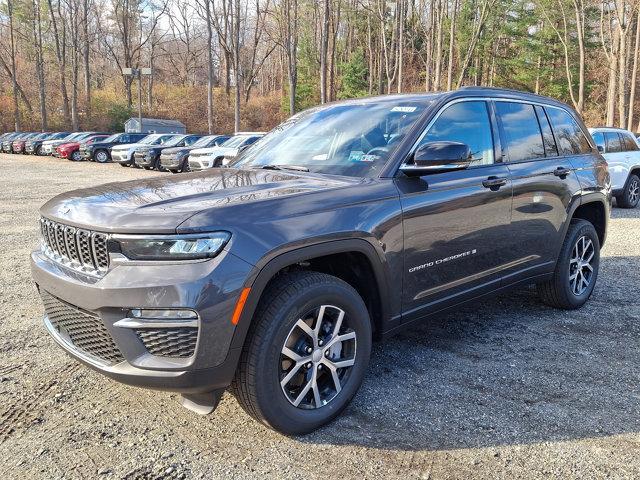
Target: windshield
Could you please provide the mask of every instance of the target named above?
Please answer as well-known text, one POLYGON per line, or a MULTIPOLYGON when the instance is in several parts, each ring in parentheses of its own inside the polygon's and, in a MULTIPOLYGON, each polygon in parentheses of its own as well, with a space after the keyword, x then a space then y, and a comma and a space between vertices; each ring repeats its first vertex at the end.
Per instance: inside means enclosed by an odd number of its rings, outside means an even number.
POLYGON ((206 136, 199 139, 196 142, 191 145, 191 147, 196 148, 201 148, 209 146, 210 142, 216 138, 218 136, 214 135, 210 135, 212 136, 206 136))
POLYGON ((139 143, 143 145, 155 145, 162 144, 170 138, 172 138, 174 135, 152 134, 145 137, 139 143))
POLYGON ((187 136, 184 135, 179 135, 174 137, 165 139, 165 140, 160 142, 161 145, 168 147, 176 146, 178 144, 187 136))
POLYGON ((112 143, 116 141, 119 137, 123 135, 124 134, 118 133, 119 134, 114 134, 103 139, 98 140, 101 142, 112 143))
POLYGON ((407 99, 397 98, 392 101, 365 101, 314 108, 291 117, 264 137, 236 161, 231 164, 235 167, 254 167, 276 166, 284 169, 288 166, 320 173, 362 177, 373 176, 384 166, 390 155, 433 100, 429 99, 407 99))
POLYGON ((243 142, 247 140, 250 137, 246 135, 238 135, 240 136, 235 136, 231 138, 222 144, 222 147, 229 148, 236 148, 242 145, 243 142))

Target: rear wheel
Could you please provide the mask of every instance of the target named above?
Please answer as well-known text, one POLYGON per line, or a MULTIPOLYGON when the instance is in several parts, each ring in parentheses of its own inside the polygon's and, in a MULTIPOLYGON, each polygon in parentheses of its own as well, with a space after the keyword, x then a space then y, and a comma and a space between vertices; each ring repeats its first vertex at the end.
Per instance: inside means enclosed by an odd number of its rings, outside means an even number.
POLYGON ((616 197, 616 201, 618 206, 622 208, 635 208, 638 204, 640 200, 640 179, 636 174, 631 174, 628 179, 622 193, 616 197))
POLYGON ((368 364, 371 348, 371 325, 368 312, 362 299, 350 285, 333 276, 314 272, 299 272, 282 276, 266 290, 258 307, 244 347, 232 389, 241 406, 253 417, 275 430, 292 435, 308 433, 333 420, 349 403, 361 385, 368 364))
POLYGON ((42 148, 43 147, 39 146, 36 149, 36 155, 40 156, 43 155, 42 148))
POLYGON ((99 163, 105 163, 109 161, 109 155, 107 151, 105 150, 97 150, 99 151, 95 152, 94 157, 95 161, 99 163))
POLYGON ((572 221, 567 232, 556 266, 552 279, 537 285, 538 292, 544 303, 554 307, 568 310, 580 308, 588 300, 592 293, 598 276, 600 255, 600 245, 598 236, 592 224, 585 220, 576 219, 572 221))

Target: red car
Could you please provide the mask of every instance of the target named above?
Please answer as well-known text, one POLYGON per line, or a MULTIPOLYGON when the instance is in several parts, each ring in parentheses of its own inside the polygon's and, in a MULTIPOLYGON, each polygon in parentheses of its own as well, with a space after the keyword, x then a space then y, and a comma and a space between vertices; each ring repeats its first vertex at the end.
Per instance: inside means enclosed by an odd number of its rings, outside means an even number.
POLYGON ((54 155, 61 158, 65 158, 74 161, 79 161, 84 160, 80 152, 80 144, 90 144, 94 142, 108 137, 110 135, 102 134, 90 136, 81 142, 71 142, 62 144, 56 147, 54 155))

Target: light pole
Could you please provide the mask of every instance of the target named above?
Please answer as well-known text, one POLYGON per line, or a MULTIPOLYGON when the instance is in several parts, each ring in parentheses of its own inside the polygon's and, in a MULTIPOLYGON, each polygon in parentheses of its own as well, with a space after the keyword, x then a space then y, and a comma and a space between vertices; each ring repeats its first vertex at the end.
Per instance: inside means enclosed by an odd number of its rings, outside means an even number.
POLYGON ((138 78, 138 115, 140 134, 142 131, 142 95, 141 78, 143 74, 148 76, 152 75, 152 68, 131 68, 127 67, 122 69, 123 75, 132 77, 133 79, 138 78))

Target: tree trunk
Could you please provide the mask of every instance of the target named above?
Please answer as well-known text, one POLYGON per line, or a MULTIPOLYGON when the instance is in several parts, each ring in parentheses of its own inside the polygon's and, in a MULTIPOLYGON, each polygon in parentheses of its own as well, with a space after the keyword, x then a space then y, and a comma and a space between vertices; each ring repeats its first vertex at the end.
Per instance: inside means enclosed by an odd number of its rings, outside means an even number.
POLYGON ((90 120, 92 115, 91 100, 91 81, 90 58, 90 50, 91 40, 89 32, 89 14, 90 0, 83 0, 82 20, 83 30, 83 68, 84 86, 85 108, 87 120, 90 120))
POLYGON ((630 89, 629 109, 628 118, 627 129, 633 131, 633 127, 634 107, 637 84, 638 57, 640 54, 640 7, 637 12, 636 19, 635 40, 634 51, 630 89))
POLYGON ((451 90, 453 86, 453 80, 454 48, 456 29, 456 24, 458 4, 458 0, 454 0, 452 8, 449 42, 448 68, 447 71, 447 90, 451 90))
POLYGON ((330 0, 323 0, 323 10, 321 34, 320 45, 320 101, 322 105, 327 102, 327 62, 329 39, 329 27, 330 5, 330 0))
POLYGON ((207 29, 207 109, 208 131, 209 134, 213 134, 214 130, 214 94, 213 90, 214 86, 214 74, 213 51, 213 28, 211 14, 211 9, 212 5, 210 0, 205 0, 205 6, 207 29))
POLYGON ((39 102, 40 112, 40 125, 41 131, 48 131, 48 118, 46 98, 46 87, 44 71, 43 45, 42 40, 42 26, 39 1, 32 0, 32 19, 34 46, 36 61, 36 74, 38 81, 39 102))
POLYGON ((10 35, 11 66, 12 87, 13 95, 14 117, 14 127, 16 132, 20 131, 21 124, 18 95, 18 88, 16 70, 16 53, 15 44, 14 27, 13 4, 13 0, 7 0, 7 7, 9 19, 10 35))

